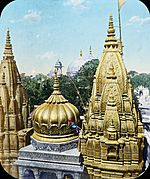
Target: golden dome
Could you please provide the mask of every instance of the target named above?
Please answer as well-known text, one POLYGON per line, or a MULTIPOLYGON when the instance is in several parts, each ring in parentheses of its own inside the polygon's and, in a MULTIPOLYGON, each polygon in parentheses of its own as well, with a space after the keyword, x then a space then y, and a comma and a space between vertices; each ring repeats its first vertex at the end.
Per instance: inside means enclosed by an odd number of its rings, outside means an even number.
POLYGON ((78 136, 73 128, 70 127, 70 124, 77 124, 79 120, 79 112, 77 108, 72 104, 67 101, 63 96, 59 88, 59 83, 57 75, 57 73, 55 70, 54 85, 54 90, 50 97, 44 103, 37 107, 33 113, 32 117, 34 125, 34 133, 32 137, 40 141, 47 142, 52 142, 56 143, 59 142, 63 142, 75 139, 78 136))

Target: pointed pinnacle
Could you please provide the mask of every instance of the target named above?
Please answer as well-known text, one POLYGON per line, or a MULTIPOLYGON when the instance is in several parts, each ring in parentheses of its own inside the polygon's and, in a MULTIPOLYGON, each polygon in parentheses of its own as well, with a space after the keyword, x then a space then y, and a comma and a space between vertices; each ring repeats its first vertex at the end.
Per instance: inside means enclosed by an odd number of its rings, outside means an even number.
POLYGON ((13 56, 12 47, 10 38, 10 34, 9 29, 7 30, 6 41, 4 53, 5 56, 13 56))
POLYGON ((83 54, 82 53, 82 48, 80 51, 80 56, 81 58, 83 54))
POLYGON ((91 45, 89 49, 89 54, 92 55, 92 50, 91 45))
POLYGON ((115 37, 115 31, 113 23, 113 19, 112 14, 110 14, 109 19, 109 25, 108 29, 107 33, 108 31, 107 37, 105 41, 105 45, 104 46, 109 48, 110 46, 114 47, 118 47, 117 39, 115 37))
POLYGON ((59 82, 57 74, 57 71, 55 67, 54 74, 54 86, 53 84, 54 91, 59 91, 59 82))
POLYGON ((109 22, 108 35, 111 36, 115 36, 115 33, 114 35, 115 31, 113 23, 113 18, 111 13, 109 17, 109 22))

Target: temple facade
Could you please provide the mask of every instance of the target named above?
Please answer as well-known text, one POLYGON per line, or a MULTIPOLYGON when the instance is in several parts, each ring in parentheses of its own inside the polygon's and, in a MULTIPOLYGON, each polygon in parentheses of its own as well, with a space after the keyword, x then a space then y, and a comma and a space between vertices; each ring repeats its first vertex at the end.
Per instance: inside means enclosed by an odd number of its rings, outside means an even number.
POLYGON ((47 179, 45 178, 54 179, 65 179, 69 178, 74 179, 86 178, 83 176, 84 168, 80 154, 77 148, 78 140, 78 125, 80 125, 80 118, 78 109, 73 105, 66 100, 61 93, 59 86, 59 83, 57 75, 57 69, 55 70, 54 85, 54 90, 50 97, 42 104, 36 108, 32 115, 33 124, 34 128, 34 132, 31 138, 31 144, 19 150, 19 157, 16 163, 19 167, 19 178, 22 179, 28 178, 33 179, 47 179))
POLYGON ((21 84, 20 74, 19 74, 13 54, 12 50, 12 46, 10 41, 10 37, 9 30, 7 32, 5 48, 3 58, 0 65, 0 161, 5 170, 11 175, 17 178, 18 178, 18 167, 14 165, 14 163, 18 156, 18 153, 19 149, 29 143, 29 137, 32 130, 27 127, 31 127, 28 120, 29 111, 28 110, 28 102, 27 95, 24 89, 21 84))
POLYGON ((117 40, 115 37, 115 30, 113 24, 113 19, 111 14, 109 20, 109 25, 107 37, 105 41, 104 50, 94 78, 91 98, 83 121, 82 128, 79 135, 79 142, 78 147, 84 159, 84 164, 90 179, 98 179, 102 178, 106 179, 113 178, 135 178, 141 173, 143 165, 143 154, 144 140, 143 129, 142 125, 139 111, 133 97, 132 88, 129 76, 127 75, 127 71, 123 62, 122 55, 119 48, 117 40))

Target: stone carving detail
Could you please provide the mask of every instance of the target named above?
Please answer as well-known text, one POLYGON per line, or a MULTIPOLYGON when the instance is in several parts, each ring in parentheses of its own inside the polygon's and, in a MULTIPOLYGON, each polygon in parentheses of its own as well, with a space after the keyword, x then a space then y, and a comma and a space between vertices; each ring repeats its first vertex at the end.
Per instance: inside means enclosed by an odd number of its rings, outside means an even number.
POLYGON ((38 141, 32 138, 31 139, 31 143, 33 146, 35 150, 39 150, 50 151, 61 152, 72 149, 77 148, 77 140, 71 141, 64 143, 46 143, 38 141))
POLYGON ((84 120, 82 129, 79 136, 79 149, 83 156, 85 165, 90 179, 95 178, 124 178, 129 171, 126 166, 127 164, 130 169, 130 177, 134 177, 138 176, 137 174, 141 172, 142 168, 142 160, 141 155, 143 148, 143 140, 144 136, 142 132, 142 125, 140 121, 140 116, 138 110, 135 106, 135 102, 132 95, 132 86, 128 78, 126 69, 121 55, 119 50, 117 41, 115 37, 112 16, 110 16, 109 26, 108 33, 107 37, 105 41, 105 48, 103 54, 96 72, 95 79, 93 83, 93 87, 88 110, 84 120), (135 164, 133 165, 130 167, 131 164, 135 164), (85 127, 88 126, 88 129, 85 127))
POLYGON ((2 139, 0 142, 0 153, 3 155, 0 155, 0 162, 6 171, 7 172, 11 175, 16 178, 18 178, 18 170, 17 166, 12 165, 16 159, 20 148, 28 144, 27 140, 26 140, 29 136, 27 131, 22 131, 29 126, 28 119, 29 115, 28 110, 28 101, 25 89, 23 87, 21 84, 21 81, 19 72, 17 68, 16 61, 14 60, 14 56, 12 48, 11 39, 10 35, 9 30, 7 32, 5 48, 4 52, 3 59, 0 63, 0 132, 1 130, 0 135, 4 137, 2 139), (20 137, 19 133, 22 133, 20 137))

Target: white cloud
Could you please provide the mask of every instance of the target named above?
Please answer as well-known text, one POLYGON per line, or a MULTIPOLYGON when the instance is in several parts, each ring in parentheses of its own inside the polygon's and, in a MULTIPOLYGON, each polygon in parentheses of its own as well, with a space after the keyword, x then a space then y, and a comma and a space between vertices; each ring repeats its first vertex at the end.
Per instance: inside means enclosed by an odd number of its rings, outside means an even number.
POLYGON ((128 25, 137 24, 143 25, 146 24, 150 24, 150 17, 146 17, 144 18, 137 16, 133 16, 129 19, 128 24, 128 25))
POLYGON ((38 55, 38 59, 39 58, 42 60, 48 60, 53 61, 57 61, 57 57, 58 58, 56 54, 52 51, 48 51, 50 52, 45 52, 44 54, 38 55))
POLYGON ((87 8, 88 0, 65 0, 64 3, 65 6, 71 6, 72 8, 79 9, 83 9, 87 8))
POLYGON ((24 18, 24 20, 31 23, 38 22, 41 20, 41 12, 39 11, 32 10, 28 10, 27 14, 25 14, 23 18, 24 18))

